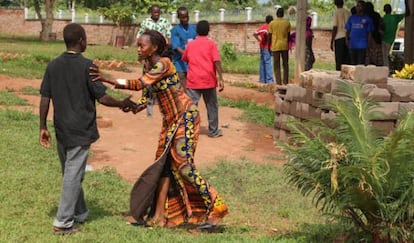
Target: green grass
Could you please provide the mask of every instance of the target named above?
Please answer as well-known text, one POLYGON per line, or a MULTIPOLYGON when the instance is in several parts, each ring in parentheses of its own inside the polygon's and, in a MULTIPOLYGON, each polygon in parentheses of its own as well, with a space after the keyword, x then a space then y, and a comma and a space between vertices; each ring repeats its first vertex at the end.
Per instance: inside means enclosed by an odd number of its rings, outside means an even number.
POLYGON ((273 126, 274 122, 274 110, 267 105, 258 105, 251 101, 247 100, 236 100, 236 101, 219 97, 218 98, 220 106, 224 106, 228 107, 237 108, 243 110, 242 115, 238 119, 249 122, 261 124, 267 126, 273 126))
MULTIPOLYGON (((128 208, 129 193, 132 186, 120 178, 113 169, 108 168, 98 172, 87 172, 83 184, 90 211, 90 220, 81 226, 82 233, 63 237, 54 236, 51 231, 60 193, 61 177, 54 139, 52 149, 44 149, 38 143, 38 116, 31 113, 0 109, 0 136, 2 140, 0 144, 0 155, 2 168, 0 172, 0 199, 2 203, 0 210, 0 242, 148 242, 309 242, 328 241, 341 231, 338 225, 327 222, 327 217, 323 217, 312 205, 309 198, 304 198, 286 183, 282 167, 273 165, 259 165, 241 158, 234 161, 218 161, 217 165, 209 168, 199 168, 225 199, 230 209, 230 213, 223 222, 224 226, 220 228, 221 233, 213 234, 193 234, 185 229, 155 229, 139 228, 126 225, 124 216, 128 208)), ((52 134, 54 128, 50 125, 52 134)))
MULTIPOLYGON (((5 38, 0 38, 0 53, 7 54, 20 54, 17 58, 13 59, 3 60, 0 63, 0 74, 4 74, 16 77, 33 78, 41 78, 48 62, 59 55, 66 50, 65 45, 63 41, 42 42, 28 38, 5 38)), ((112 46, 96 45, 89 45, 84 55, 84 56, 91 59, 114 60, 121 60, 130 63, 134 63, 137 59, 137 55, 134 47, 124 49, 116 48, 112 46)))
POLYGON ((27 101, 16 96, 13 92, 9 91, 4 91, 0 90, 0 105, 9 106, 15 105, 18 106, 24 106, 29 105, 27 101))

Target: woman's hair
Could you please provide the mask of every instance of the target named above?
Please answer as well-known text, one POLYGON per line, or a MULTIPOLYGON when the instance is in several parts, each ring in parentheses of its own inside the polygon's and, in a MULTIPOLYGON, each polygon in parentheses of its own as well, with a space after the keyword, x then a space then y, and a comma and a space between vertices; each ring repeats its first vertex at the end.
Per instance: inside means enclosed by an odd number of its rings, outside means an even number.
POLYGON ((157 48, 156 52, 158 55, 166 57, 169 56, 166 52, 167 47, 166 49, 167 44, 165 38, 160 32, 153 30, 147 30, 141 35, 148 35, 151 43, 152 44, 156 46, 157 46, 157 48))
POLYGON ((63 37, 67 48, 74 47, 78 44, 80 40, 86 40, 86 34, 84 28, 80 25, 76 23, 72 23, 67 25, 66 25, 63 30, 63 37))

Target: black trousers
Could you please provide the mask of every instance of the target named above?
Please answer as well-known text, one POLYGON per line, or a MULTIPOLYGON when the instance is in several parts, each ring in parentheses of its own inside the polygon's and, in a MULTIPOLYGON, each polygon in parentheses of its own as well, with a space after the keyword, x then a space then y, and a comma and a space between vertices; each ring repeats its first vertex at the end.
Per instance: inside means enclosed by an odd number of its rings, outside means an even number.
POLYGON ((344 64, 350 64, 350 57, 349 50, 346 44, 346 41, 345 36, 344 38, 336 39, 334 42, 335 61, 336 65, 336 70, 341 70, 341 65, 344 64))

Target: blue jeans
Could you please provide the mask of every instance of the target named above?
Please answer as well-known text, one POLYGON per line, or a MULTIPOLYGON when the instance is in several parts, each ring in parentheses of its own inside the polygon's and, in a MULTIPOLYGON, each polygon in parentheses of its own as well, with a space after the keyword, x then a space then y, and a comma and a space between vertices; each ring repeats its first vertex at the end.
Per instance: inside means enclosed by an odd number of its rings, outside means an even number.
POLYGON ((272 83, 274 82, 272 70, 272 62, 271 55, 268 49, 266 48, 260 48, 260 56, 259 75, 259 82, 264 83, 272 83))

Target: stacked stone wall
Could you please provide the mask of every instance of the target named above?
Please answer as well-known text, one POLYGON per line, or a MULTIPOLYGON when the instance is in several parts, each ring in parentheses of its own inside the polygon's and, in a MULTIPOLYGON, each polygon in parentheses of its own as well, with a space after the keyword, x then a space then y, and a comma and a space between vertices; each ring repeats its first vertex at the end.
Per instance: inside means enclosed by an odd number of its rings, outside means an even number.
POLYGON ((339 99, 344 98, 340 93, 337 85, 341 82, 363 82, 363 93, 377 102, 379 106, 374 110, 383 115, 371 121, 374 128, 378 129, 385 136, 394 129, 398 121, 398 114, 414 109, 414 80, 408 80, 388 78, 388 67, 366 66, 361 65, 355 66, 347 65, 343 65, 341 71, 326 71, 312 70, 301 73, 298 84, 289 84, 284 87, 279 87, 276 91, 275 96, 275 138, 284 141, 288 141, 290 131, 287 125, 288 120, 295 119, 302 121, 312 119, 321 120, 329 124, 334 125, 331 121, 335 116, 335 112, 326 108, 325 101, 328 99, 339 99))

